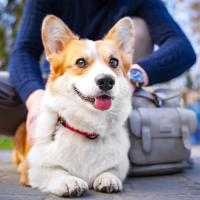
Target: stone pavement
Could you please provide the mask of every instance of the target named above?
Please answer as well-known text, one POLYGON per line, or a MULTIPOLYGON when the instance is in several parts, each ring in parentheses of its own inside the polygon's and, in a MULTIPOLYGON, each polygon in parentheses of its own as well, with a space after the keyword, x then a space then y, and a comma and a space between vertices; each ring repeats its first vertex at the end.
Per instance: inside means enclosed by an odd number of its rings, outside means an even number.
MULTIPOLYGON (((130 178, 128 178, 125 182, 123 191, 121 193, 109 194, 100 193, 92 190, 79 199, 111 200, 128 200, 132 199, 139 200, 179 200, 200 200, 200 146, 192 146, 192 157, 195 161, 195 165, 194 169, 187 169, 180 173, 172 175, 130 178)), ((22 186, 19 182, 20 176, 17 172, 17 167, 11 160, 11 151, 7 150, 0 150, 0 200, 55 200, 64 199, 54 195, 40 192, 39 190, 28 187, 22 186)), ((76 198, 69 198, 72 199, 78 199, 76 198)))

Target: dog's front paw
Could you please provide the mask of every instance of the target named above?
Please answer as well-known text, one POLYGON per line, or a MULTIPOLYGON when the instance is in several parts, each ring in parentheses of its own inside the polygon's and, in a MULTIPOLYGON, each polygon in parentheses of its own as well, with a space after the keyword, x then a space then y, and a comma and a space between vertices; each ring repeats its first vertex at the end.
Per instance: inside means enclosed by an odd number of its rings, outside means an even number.
POLYGON ((85 194, 88 190, 88 184, 84 181, 81 179, 71 176, 69 177, 67 177, 64 181, 63 179, 59 186, 58 191, 56 191, 56 194, 60 196, 67 197, 81 196, 81 195, 85 194))
POLYGON ((117 192, 121 191, 123 187, 122 188, 122 183, 120 179, 116 176, 108 172, 106 172, 101 174, 94 180, 93 187, 94 189, 98 191, 110 193, 113 192, 117 192))

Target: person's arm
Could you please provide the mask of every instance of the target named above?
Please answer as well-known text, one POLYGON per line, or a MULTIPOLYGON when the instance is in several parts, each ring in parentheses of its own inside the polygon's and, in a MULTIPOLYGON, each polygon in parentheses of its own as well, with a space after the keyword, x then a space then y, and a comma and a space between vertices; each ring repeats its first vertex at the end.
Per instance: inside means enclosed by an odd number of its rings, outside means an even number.
POLYGON ((25 103, 26 107, 28 111, 28 113, 26 121, 26 129, 28 134, 28 138, 29 146, 32 147, 34 143, 33 138, 34 138, 35 130, 35 125, 37 117, 41 114, 41 102, 44 94, 44 90, 42 89, 38 89, 36 90, 30 94, 25 103))
POLYGON ((168 81, 178 76, 184 72, 195 63, 196 56, 192 47, 188 40, 182 31, 176 23, 169 14, 167 10, 163 4, 160 0, 143 0, 139 7, 137 11, 137 15, 145 20, 148 26, 151 35, 155 44, 160 45, 160 50, 156 51, 149 56, 143 60, 137 62, 137 65, 132 65, 132 67, 141 67, 145 71, 148 78, 149 83, 145 83, 145 85, 150 85, 154 84, 168 81))
POLYGON ((41 28, 42 22, 44 18, 51 10, 51 1, 45 0, 27 0, 24 11, 21 24, 16 40, 14 48, 10 54, 8 67, 12 83, 24 102, 25 102, 29 95, 33 92, 38 89, 44 89, 44 87, 39 66, 39 60, 41 55, 43 51, 43 46, 41 38, 41 28))
POLYGON ((39 66, 39 60, 41 55, 43 51, 43 46, 41 38, 41 30, 42 22, 44 18, 47 14, 52 13, 52 6, 50 0, 27 0, 20 28, 19 30, 14 48, 10 55, 8 69, 9 67, 10 76, 12 83, 24 102, 28 110, 28 114, 26 122, 29 144, 31 147, 33 144, 33 138, 35 126, 35 121, 37 117, 41 111, 40 106, 41 102, 44 92, 44 87, 39 66))

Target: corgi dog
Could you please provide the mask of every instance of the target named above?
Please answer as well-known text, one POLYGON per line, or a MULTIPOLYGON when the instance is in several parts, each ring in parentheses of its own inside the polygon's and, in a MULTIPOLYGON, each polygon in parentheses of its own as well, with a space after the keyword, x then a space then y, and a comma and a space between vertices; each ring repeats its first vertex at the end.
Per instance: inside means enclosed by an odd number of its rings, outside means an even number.
MULTIPOLYGON (((25 167, 21 167, 22 177, 21 182, 45 192, 49 192, 61 196, 80 196, 87 192, 88 188, 103 192, 117 192, 122 190, 122 184, 125 179, 129 169, 129 164, 128 153, 130 145, 128 132, 124 126, 127 119, 132 110, 131 101, 131 86, 128 76, 132 61, 134 38, 134 28, 132 20, 128 17, 126 17, 117 22, 114 26, 102 40, 94 41, 86 39, 81 39, 70 31, 68 27, 59 19, 53 15, 49 15, 44 19, 42 27, 42 38, 47 58, 50 64, 51 72, 41 105, 42 111, 36 122, 36 128, 34 138, 34 144, 23 161, 25 167)), ((16 147, 14 155, 20 157, 17 153, 16 147)))

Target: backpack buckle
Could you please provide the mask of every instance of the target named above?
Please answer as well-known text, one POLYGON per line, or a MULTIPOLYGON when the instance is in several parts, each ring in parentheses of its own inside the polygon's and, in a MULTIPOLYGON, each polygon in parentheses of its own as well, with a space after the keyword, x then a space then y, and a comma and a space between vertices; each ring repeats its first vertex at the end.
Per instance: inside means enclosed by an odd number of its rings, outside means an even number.
POLYGON ((155 103, 157 107, 162 107, 162 99, 159 97, 155 97, 155 103))

